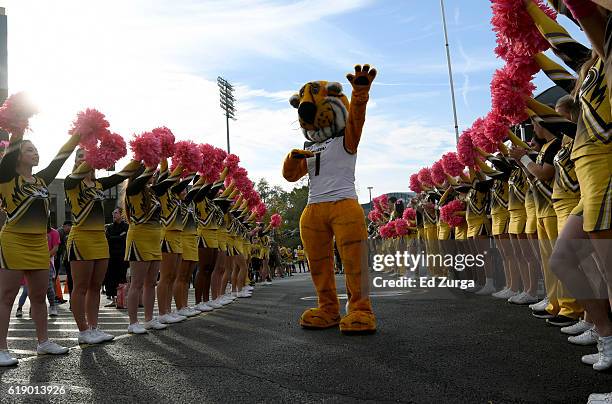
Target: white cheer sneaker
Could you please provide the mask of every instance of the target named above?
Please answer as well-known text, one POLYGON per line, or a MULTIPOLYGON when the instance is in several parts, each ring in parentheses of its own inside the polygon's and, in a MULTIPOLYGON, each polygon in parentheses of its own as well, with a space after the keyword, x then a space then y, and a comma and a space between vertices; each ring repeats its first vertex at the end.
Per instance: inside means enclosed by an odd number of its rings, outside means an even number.
POLYGON ((144 328, 147 330, 151 329, 156 330, 162 330, 167 328, 168 326, 159 322, 158 319, 154 318, 153 319, 149 321, 144 323, 144 328))
POLYGON ((0 367, 15 366, 18 362, 18 360, 11 355, 10 354, 8 350, 0 350, 0 367))
POLYGON ((519 305, 524 305, 536 303, 538 301, 537 297, 533 296, 526 292, 523 292, 515 296, 509 298, 508 301, 509 303, 519 305))
POLYGON ((195 306, 195 308, 201 312, 209 312, 214 310, 214 308, 205 303, 202 302, 195 306))
POLYGON ((182 321, 181 318, 173 316, 169 313, 158 317, 159 322, 163 324, 173 324, 178 323, 182 321))
POLYGON ((596 345, 599 337, 598 333, 592 328, 591 328, 578 335, 568 337, 568 342, 577 345, 583 346, 596 345))
POLYGON ((603 371, 608 369, 612 367, 612 336, 608 336, 606 337, 599 337, 597 344, 598 348, 599 356, 599 360, 593 365, 593 369, 599 371, 603 371))
POLYGON ((192 317, 198 314, 199 314, 199 312, 195 312, 187 307, 185 307, 177 311, 177 314, 187 317, 192 317))
POLYGON ((561 333, 563 333, 569 335, 577 335, 581 334, 590 329, 593 328, 593 324, 587 322, 583 320, 579 321, 573 325, 565 327, 560 328, 561 333))
POLYGON ((114 340, 115 336, 107 333, 99 329, 99 327, 94 327, 96 328, 91 328, 91 333, 98 336, 102 338, 102 342, 109 342, 113 340, 114 340))
POLYGON ((67 354, 69 350, 67 347, 64 347, 57 344, 48 340, 37 346, 37 355, 58 355, 67 354))
POLYGON ((218 300, 220 299, 216 299, 208 302, 205 304, 215 309, 219 309, 223 307, 224 306, 220 304, 218 300))
POLYGON ((128 333, 131 334, 147 334, 147 330, 139 323, 133 323, 128 326, 128 333))
POLYGON ((612 404, 612 392, 610 393, 605 393, 601 394, 595 393, 590 394, 588 400, 587 404, 612 404))
POLYGON ((102 336, 95 333, 90 329, 87 329, 87 330, 79 332, 78 339, 78 343, 81 344, 95 345, 104 342, 104 338, 102 336))
POLYGON ((529 308, 533 311, 544 311, 548 305, 549 303, 549 301, 547 297, 540 301, 531 305, 529 305, 529 308))

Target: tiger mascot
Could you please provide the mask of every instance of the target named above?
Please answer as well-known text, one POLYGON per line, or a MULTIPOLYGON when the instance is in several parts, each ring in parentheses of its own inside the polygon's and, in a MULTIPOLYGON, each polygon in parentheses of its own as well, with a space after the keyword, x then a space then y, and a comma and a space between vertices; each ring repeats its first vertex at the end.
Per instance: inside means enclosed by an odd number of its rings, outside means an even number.
POLYGON ((308 203, 301 216, 300 223, 301 237, 318 297, 318 307, 306 310, 301 316, 300 326, 310 329, 325 329, 339 325, 344 334, 376 332, 376 322, 369 297, 369 283, 367 265, 367 234, 363 209, 359 205, 354 183, 355 175, 356 154, 364 123, 370 88, 377 72, 368 65, 355 65, 355 74, 348 74, 347 78, 352 86, 351 102, 343 93, 341 84, 336 82, 316 81, 307 83, 289 99, 291 105, 298 110, 299 122, 306 141, 303 149, 294 149, 286 156, 283 166, 283 177, 292 183, 309 174, 309 190, 308 203), (344 268, 348 299, 346 316, 341 319, 335 282, 333 244, 335 240, 344 268))

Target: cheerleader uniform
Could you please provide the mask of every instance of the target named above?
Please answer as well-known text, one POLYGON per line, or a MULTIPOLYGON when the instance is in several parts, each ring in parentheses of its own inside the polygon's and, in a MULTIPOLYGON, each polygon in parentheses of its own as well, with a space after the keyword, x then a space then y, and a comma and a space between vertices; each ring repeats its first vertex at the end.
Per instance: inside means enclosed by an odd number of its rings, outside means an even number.
POLYGON ((516 235, 526 233, 527 214, 526 207, 526 198, 529 187, 525 174, 521 168, 515 167, 511 173, 508 182, 508 201, 509 223, 509 233, 516 235))
POLYGON ((130 225, 126 241, 126 261, 161 261, 162 256, 161 252, 162 228, 160 221, 161 215, 161 205, 159 198, 175 183, 167 180, 148 187, 147 183, 155 172, 155 168, 146 168, 139 176, 129 181, 126 190, 125 204, 130 225))
POLYGON ((172 186, 166 192, 159 196, 161 210, 160 219, 162 226, 162 234, 161 249, 162 253, 183 254, 182 241, 182 232, 183 224, 180 215, 182 203, 178 196, 186 187, 191 180, 191 178, 185 182, 181 182, 181 186, 177 188, 176 184, 180 179, 180 175, 183 168, 179 165, 172 173, 168 174, 168 168, 167 161, 163 160, 161 166, 160 182, 166 181, 172 186))
POLYGON ((489 189, 491 185, 491 180, 483 181, 476 179, 467 195, 466 206, 467 204, 466 215, 466 219, 468 226, 467 234, 468 238, 471 238, 479 236, 490 236, 490 223, 487 215, 486 208, 488 203, 489 193, 489 189))
POLYGON ((507 180, 507 178, 497 178, 493 181, 493 185, 491 191, 491 208, 492 230, 492 235, 495 236, 508 233, 509 221, 510 216, 508 209, 509 187, 507 180))
MULTIPOLYGON (((578 205, 580 198, 580 187, 576 177, 574 164, 570 157, 571 152, 573 145, 573 140, 565 136, 562 146, 554 158, 555 174, 552 197, 553 203, 553 207, 557 216, 557 226, 559 231, 561 231, 573 209, 578 205)), ((573 318, 579 318, 583 312, 583 309, 574 298, 567 297, 571 295, 568 290, 562 282, 558 280, 557 291, 557 297, 560 307, 560 314, 573 318)))
POLYGON ((64 163, 74 150, 80 140, 80 136, 71 136, 68 142, 62 147, 49 166, 35 174, 31 182, 16 172, 17 165, 21 147, 23 141, 21 136, 12 135, 4 156, 0 161, 0 204, 7 217, 6 221, 0 233, 0 268, 11 270, 49 270, 49 252, 47 238, 47 226, 49 215, 50 200, 48 186, 56 177, 64 163))
MULTIPOLYGON (((575 162, 575 171, 580 187, 581 193, 579 203, 571 214, 583 216, 583 229, 587 232, 610 230, 612 226, 612 114, 605 74, 604 62, 600 59, 591 67, 580 89, 579 96, 581 111, 578 121, 577 130, 570 158, 575 162)), ((606 48, 606 54, 610 55, 611 51, 606 48)), ((611 41, 606 41, 608 47, 611 41)))
MULTIPOLYGON (((531 178, 533 198, 535 202, 537 222, 537 233, 539 244, 541 259, 541 264, 544 276, 545 289, 549 300, 549 304, 546 308, 547 312, 554 315, 562 315, 568 317, 574 317, 572 309, 568 307, 562 307, 559 299, 562 295, 560 288, 561 283, 550 269, 549 264, 549 260, 557 235, 557 217, 552 202, 552 190, 554 179, 548 180, 543 180, 531 178)), ((554 165, 554 158, 560 148, 560 141, 556 138, 543 145, 536 159, 535 164, 541 165, 548 164, 554 165)))
POLYGON ((198 246, 199 238, 197 228, 197 221, 196 221, 194 208, 192 203, 187 203, 183 202, 180 207, 181 211, 180 211, 182 222, 181 242, 182 246, 182 260, 187 261, 198 262, 198 246))
POLYGON ((93 186, 87 185, 84 181, 85 176, 93 170, 88 163, 84 162, 64 180, 64 187, 67 201, 72 213, 72 227, 67 240, 67 252, 69 261, 89 261, 110 258, 105 229, 104 201, 106 197, 104 191, 118 185, 135 174, 141 167, 141 162, 132 161, 118 173, 108 177, 93 180, 93 186))

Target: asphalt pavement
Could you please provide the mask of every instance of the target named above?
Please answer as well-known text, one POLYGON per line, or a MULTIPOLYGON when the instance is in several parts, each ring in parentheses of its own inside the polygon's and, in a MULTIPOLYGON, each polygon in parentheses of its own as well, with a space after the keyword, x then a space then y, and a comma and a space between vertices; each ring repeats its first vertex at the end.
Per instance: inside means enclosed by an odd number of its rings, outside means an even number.
MULTIPOLYGON (((506 403, 585 403, 590 392, 612 392, 612 372, 599 373, 580 363, 580 355, 596 352, 596 347, 577 347, 568 343, 558 329, 532 317, 528 308, 513 306, 489 297, 477 297, 464 292, 414 288, 397 292, 375 291, 372 299, 379 324, 378 333, 365 336, 343 336, 337 328, 321 331, 302 330, 297 323, 302 310, 315 305, 313 288, 308 274, 275 281, 272 286, 258 286, 252 298, 243 299, 222 309, 144 336, 127 336, 127 312, 108 308, 101 310, 101 328, 118 336, 114 342, 99 346, 77 347, 76 328, 66 305, 61 307, 59 317, 50 321, 50 338, 71 347, 70 354, 60 357, 39 357, 35 356, 34 327, 24 310, 24 318, 10 320, 9 345, 21 360, 17 367, 0 369, 0 402, 114 402, 193 402, 211 403, 230 402, 309 402, 506 403), (15 388, 28 386, 33 394, 15 395, 15 388), (49 387, 62 388, 63 394, 40 394, 49 387)), ((343 292, 342 277, 338 276, 339 292, 343 292)))

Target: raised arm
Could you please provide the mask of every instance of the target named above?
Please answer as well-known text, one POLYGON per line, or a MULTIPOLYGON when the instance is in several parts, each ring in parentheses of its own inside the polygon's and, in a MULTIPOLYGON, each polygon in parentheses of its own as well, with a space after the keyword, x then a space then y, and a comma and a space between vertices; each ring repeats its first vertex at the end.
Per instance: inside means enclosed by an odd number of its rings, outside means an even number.
POLYGON ((156 167, 147 167, 141 166, 132 177, 129 178, 126 190, 126 195, 131 196, 135 195, 141 192, 144 188, 155 172, 156 167))
POLYGON ((70 156, 78 144, 80 140, 80 135, 71 135, 67 143, 65 143, 51 162, 46 168, 38 172, 36 176, 42 178, 44 182, 48 185, 54 180, 65 162, 70 156))
POLYGON ((160 196, 164 194, 173 186, 180 180, 182 171, 183 171, 183 167, 179 164, 165 179, 159 181, 151 187, 157 196, 160 196))
POLYGON ((109 189, 117 185, 118 185, 138 172, 139 168, 140 170, 143 164, 138 161, 132 160, 120 171, 110 176, 98 179, 102 186, 103 190, 109 189))
POLYGON ((11 181, 16 175, 16 168, 22 142, 23 133, 18 133, 16 134, 11 134, 10 140, 5 152, 4 156, 0 159, 0 183, 5 183, 11 181))
POLYGON ((368 64, 362 66, 358 65, 355 66, 355 74, 348 74, 347 78, 353 87, 346 125, 345 129, 344 144, 346 151, 352 154, 356 154, 360 140, 364 123, 365 123, 366 107, 369 97, 369 91, 372 83, 377 73, 375 69, 371 69, 368 64))
MULTIPOLYGON (((539 31, 550 44, 554 53, 564 61, 574 71, 578 72, 583 62, 589 58, 590 54, 590 49, 573 39, 563 27, 549 17, 531 0, 523 0, 526 5, 526 9, 528 13, 532 18, 539 31)), ((581 2, 585 0, 577 0, 581 2)))

